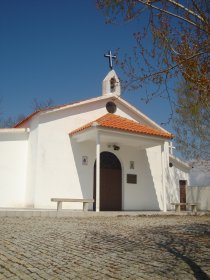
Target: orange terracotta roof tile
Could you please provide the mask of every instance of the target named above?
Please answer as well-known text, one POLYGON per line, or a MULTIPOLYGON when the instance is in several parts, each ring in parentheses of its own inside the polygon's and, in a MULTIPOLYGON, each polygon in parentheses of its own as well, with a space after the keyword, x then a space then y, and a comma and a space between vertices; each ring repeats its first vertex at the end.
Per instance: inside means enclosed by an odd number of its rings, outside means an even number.
POLYGON ((109 113, 75 130, 70 133, 71 136, 79 132, 89 128, 93 126, 95 122, 99 127, 110 128, 115 129, 123 131, 128 132, 139 134, 156 136, 171 139, 173 138, 173 135, 171 134, 158 129, 151 128, 147 126, 120 116, 109 113))

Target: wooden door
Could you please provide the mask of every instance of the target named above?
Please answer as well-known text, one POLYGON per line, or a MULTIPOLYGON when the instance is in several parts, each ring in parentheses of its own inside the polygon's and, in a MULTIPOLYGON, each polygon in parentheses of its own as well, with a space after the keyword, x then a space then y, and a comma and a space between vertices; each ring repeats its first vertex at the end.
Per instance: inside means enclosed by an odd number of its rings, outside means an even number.
POLYGON ((102 167, 101 171, 100 182, 100 210, 103 211, 121 211, 122 209, 121 205, 122 205, 121 199, 122 200, 121 179, 121 170, 113 169, 103 169, 102 167))
MULTIPOLYGON (((101 164, 100 169, 100 211, 121 211, 122 209, 122 174, 121 165, 117 157, 113 154, 109 152, 102 152, 101 155, 100 160, 101 164)), ((96 167, 94 165, 94 199, 96 199, 96 170, 95 172, 96 167)), ((94 206, 94 211, 95 209, 95 204, 94 206)))
MULTIPOLYGON (((181 180, 179 181, 180 191, 180 203, 186 203, 186 187, 187 181, 185 180, 181 180)), ((180 209, 185 211, 186 210, 186 206, 184 205, 182 205, 181 207, 182 208, 180 209)))

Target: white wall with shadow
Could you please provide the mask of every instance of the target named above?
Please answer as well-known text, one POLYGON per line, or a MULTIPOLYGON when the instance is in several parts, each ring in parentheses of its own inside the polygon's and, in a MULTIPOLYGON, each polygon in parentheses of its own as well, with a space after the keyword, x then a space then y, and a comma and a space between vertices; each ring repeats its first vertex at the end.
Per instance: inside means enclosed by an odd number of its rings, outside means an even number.
POLYGON ((127 210, 160 210, 159 202, 155 188, 154 178, 152 173, 151 168, 146 150, 139 150, 130 148, 129 153, 127 153, 127 157, 124 159, 128 158, 128 154, 130 159, 135 163, 135 170, 129 170, 129 166, 125 165, 124 184, 124 209, 127 210), (137 184, 131 184, 127 182, 127 173, 136 174, 137 176, 137 184))

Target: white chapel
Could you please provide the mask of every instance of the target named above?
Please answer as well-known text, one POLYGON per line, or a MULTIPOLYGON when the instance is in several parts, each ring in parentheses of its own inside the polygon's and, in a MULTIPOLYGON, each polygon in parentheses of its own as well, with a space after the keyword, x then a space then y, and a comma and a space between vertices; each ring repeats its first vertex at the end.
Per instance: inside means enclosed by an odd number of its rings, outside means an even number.
MULTIPOLYGON (((180 187, 187 184, 189 180, 189 165, 174 157, 170 150, 170 143, 173 137, 172 135, 121 97, 120 81, 112 68, 103 81, 102 86, 102 94, 96 98, 41 110, 35 112, 16 125, 14 128, 0 129, 0 208, 33 208, 52 209, 56 208, 56 204, 51 202, 51 198, 93 198, 95 202, 89 206, 89 210, 98 211, 154 210, 166 211, 171 209, 171 202, 180 202, 180 187)), ((83 206, 79 203, 70 204, 66 203, 64 208, 79 209, 83 206)))

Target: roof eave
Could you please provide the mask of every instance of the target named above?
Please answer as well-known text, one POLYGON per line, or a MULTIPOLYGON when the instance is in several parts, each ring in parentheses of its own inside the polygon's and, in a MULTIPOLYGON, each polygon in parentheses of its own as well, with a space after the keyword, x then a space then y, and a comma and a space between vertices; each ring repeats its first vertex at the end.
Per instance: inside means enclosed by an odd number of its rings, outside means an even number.
POLYGON ((12 134, 10 133, 17 134, 25 134, 23 133, 27 134, 31 131, 30 130, 29 128, 0 128, 0 134, 12 134))
POLYGON ((115 100, 120 97, 114 94, 111 95, 106 95, 93 98, 78 102, 76 101, 70 104, 63 105, 59 106, 56 106, 49 108, 38 110, 34 112, 28 116, 20 122, 15 125, 14 128, 17 128, 24 124, 25 122, 29 121, 36 115, 41 114, 45 114, 54 112, 64 110, 75 107, 80 106, 87 104, 96 102, 102 100, 110 99, 111 97, 114 101, 115 100))
POLYGON ((193 167, 192 166, 186 162, 183 161, 177 157, 174 157, 176 156, 170 154, 169 157, 170 161, 171 161, 180 166, 181 166, 186 169, 189 170, 193 167))
POLYGON ((153 140, 156 140, 167 141, 171 140, 171 137, 161 136, 153 134, 136 132, 132 132, 132 131, 115 128, 107 127, 99 124, 95 125, 94 124, 96 122, 93 122, 93 124, 88 126, 80 130, 76 130, 69 133, 69 136, 72 137, 77 137, 77 135, 81 135, 85 133, 90 131, 91 128, 92 130, 96 128, 99 132, 112 132, 124 134, 134 136, 148 137, 153 140))
POLYGON ((154 126, 154 127, 163 131, 166 133, 167 133, 171 134, 170 133, 155 122, 148 117, 143 113, 139 111, 136 107, 132 105, 128 102, 120 97, 118 97, 118 100, 122 103, 128 108, 136 114, 140 116, 142 118, 147 122, 148 122, 154 126))

